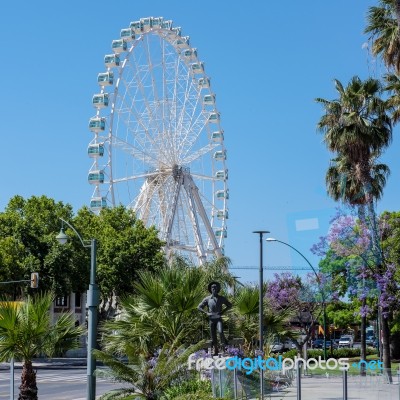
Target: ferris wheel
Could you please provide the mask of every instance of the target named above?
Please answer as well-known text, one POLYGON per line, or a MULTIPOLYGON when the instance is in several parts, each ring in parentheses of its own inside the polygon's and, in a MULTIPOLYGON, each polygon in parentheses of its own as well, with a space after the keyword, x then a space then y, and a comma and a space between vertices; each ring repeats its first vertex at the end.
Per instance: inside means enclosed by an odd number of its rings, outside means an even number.
POLYGON ((94 188, 90 204, 91 209, 95 211, 122 204, 133 209, 146 226, 157 226, 160 238, 164 241, 167 254, 181 253, 203 264, 209 257, 222 255, 227 231, 226 221, 228 217, 227 201, 229 197, 227 183, 228 173, 224 143, 224 133, 220 124, 220 114, 216 107, 216 96, 212 89, 203 63, 199 60, 196 49, 190 46, 188 36, 182 36, 181 28, 172 26, 172 21, 161 18, 147 17, 131 23, 129 27, 120 31, 120 38, 112 41, 112 53, 105 56, 105 71, 98 74, 99 91, 93 96, 92 103, 97 113, 89 120, 89 128, 93 135, 88 147, 88 155, 93 160, 88 176, 88 181, 94 188))

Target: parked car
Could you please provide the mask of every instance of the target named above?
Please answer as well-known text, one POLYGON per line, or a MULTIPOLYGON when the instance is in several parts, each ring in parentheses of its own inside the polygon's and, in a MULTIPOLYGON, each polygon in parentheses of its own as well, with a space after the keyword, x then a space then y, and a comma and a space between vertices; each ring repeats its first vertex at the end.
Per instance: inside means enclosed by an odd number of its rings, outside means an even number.
POLYGON ((376 338, 372 336, 368 337, 366 339, 366 345, 369 346, 374 347, 376 340, 376 338))
POLYGON ((334 349, 338 348, 338 344, 334 341, 328 340, 326 342, 326 348, 331 348, 331 346, 333 350, 334 349))
POLYGON ((339 347, 353 347, 353 345, 354 341, 353 336, 349 335, 344 335, 340 337, 339 342, 339 347))
POLYGON ((323 348, 323 344, 324 340, 322 339, 314 339, 316 340, 312 341, 312 348, 323 348))
POLYGON ((296 348, 296 346, 293 342, 293 341, 289 339, 285 339, 283 342, 283 351, 288 351, 292 349, 296 348))
POLYGON ((272 352, 282 352, 284 351, 284 347, 283 343, 279 341, 276 341, 271 345, 270 350, 272 352))

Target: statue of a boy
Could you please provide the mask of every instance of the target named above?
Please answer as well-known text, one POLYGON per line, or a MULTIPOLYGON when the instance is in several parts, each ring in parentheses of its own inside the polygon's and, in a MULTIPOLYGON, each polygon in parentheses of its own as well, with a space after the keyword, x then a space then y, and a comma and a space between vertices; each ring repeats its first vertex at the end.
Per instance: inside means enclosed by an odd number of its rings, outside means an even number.
POLYGON ((222 345, 226 345, 227 341, 224 335, 223 326, 222 315, 233 306, 225 297, 218 294, 221 290, 221 286, 219 282, 211 282, 208 286, 208 290, 212 295, 205 297, 202 301, 198 306, 198 310, 206 314, 209 319, 210 329, 212 344, 214 351, 214 355, 218 355, 217 331, 220 337, 220 341, 222 345), (207 306, 208 311, 203 310, 207 306), (222 307, 225 305, 225 308, 222 307))

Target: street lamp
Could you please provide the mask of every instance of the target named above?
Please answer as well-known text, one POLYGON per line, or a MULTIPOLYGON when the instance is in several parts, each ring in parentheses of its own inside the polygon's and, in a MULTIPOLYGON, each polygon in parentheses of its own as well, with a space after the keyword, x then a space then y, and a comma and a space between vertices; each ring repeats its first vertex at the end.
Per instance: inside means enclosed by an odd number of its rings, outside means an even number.
POLYGON ((321 287, 321 282, 320 277, 315 269, 307 258, 298 250, 294 247, 287 243, 277 239, 273 238, 267 238, 266 241, 269 242, 278 242, 283 244, 289 247, 299 254, 307 263, 311 268, 316 277, 316 279, 319 285, 320 292, 322 296, 323 314, 323 321, 324 339, 323 343, 324 353, 324 360, 327 360, 326 343, 326 301, 324 292, 322 288, 321 287))
POLYGON ((96 347, 97 329, 97 316, 99 301, 99 291, 98 286, 96 283, 96 262, 97 242, 96 238, 89 241, 84 241, 80 235, 73 226, 62 218, 61 217, 62 225, 60 232, 56 237, 59 243, 63 245, 67 242, 68 237, 64 232, 64 223, 73 230, 78 237, 83 247, 91 249, 90 283, 87 293, 88 319, 88 330, 87 353, 87 400, 95 400, 96 396, 96 379, 95 375, 96 365, 92 350, 96 347))
MULTIPOLYGON (((263 351, 263 328, 264 330, 263 321, 263 248, 262 244, 263 234, 271 232, 268 231, 253 231, 253 233, 259 234, 260 242, 260 254, 259 277, 259 347, 260 355, 262 358, 264 354, 263 351)), ((264 369, 260 368, 260 400, 264 400, 264 377, 263 370, 264 369)))

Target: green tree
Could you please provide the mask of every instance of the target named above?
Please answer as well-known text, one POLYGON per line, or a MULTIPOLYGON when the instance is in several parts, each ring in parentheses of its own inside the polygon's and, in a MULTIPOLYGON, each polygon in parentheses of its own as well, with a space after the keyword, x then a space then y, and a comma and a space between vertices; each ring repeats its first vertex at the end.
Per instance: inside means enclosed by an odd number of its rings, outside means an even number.
MULTIPOLYGON (((96 238, 98 242, 97 259, 97 280, 101 291, 102 301, 100 308, 101 315, 106 318, 115 314, 118 298, 134 293, 135 289, 134 284, 139 278, 139 272, 143 270, 154 272, 164 264, 164 256, 162 250, 163 243, 158 238, 156 229, 153 227, 146 229, 141 220, 137 219, 133 211, 122 206, 101 210, 100 215, 94 215, 86 206, 79 210, 76 216, 71 222, 84 239, 96 238)), ((79 248, 79 262, 84 264, 88 272, 90 261, 90 253, 82 247, 77 236, 67 229, 67 233, 71 238, 71 245, 74 249, 79 248)))
POLYGON ((21 303, 10 302, 5 300, 0 303, 0 361, 7 361, 12 358, 22 360, 23 364, 21 378, 19 400, 38 400, 37 394, 36 373, 33 368, 32 361, 35 356, 42 354, 49 356, 62 353, 69 349, 78 347, 78 339, 83 333, 82 327, 75 327, 75 320, 71 314, 62 314, 53 325, 49 311, 54 297, 50 294, 39 294, 21 303))
MULTIPOLYGON (((20 196, 14 196, 9 202, 4 211, 0 213, 0 263, 3 281, 29 279, 31 272, 39 272, 41 278, 40 291, 52 290, 57 295, 65 294, 75 289, 78 280, 73 280, 71 276, 76 276, 79 271, 74 270, 74 266, 65 249, 60 248, 55 238, 55 232, 59 231, 60 223, 59 217, 68 218, 72 217, 72 209, 70 205, 66 205, 44 196, 37 197, 33 196, 26 200, 20 196)), ((16 297, 21 296, 21 287, 6 286, 4 292, 16 297)))
POLYGON ((372 53, 376 56, 381 56, 386 66, 390 69, 394 69, 398 74, 400 71, 400 43, 399 39, 400 25, 400 0, 378 0, 378 6, 369 7, 367 18, 367 25, 365 29, 365 33, 370 34, 370 39, 372 42, 372 53))
MULTIPOLYGON (((147 229, 135 216, 133 212, 121 206, 104 210, 98 215, 93 214, 88 208, 82 207, 74 217, 72 207, 44 196, 25 199, 20 196, 15 196, 9 202, 4 211, 0 213, 0 280, 4 281, 29 279, 31 272, 40 272, 40 291, 51 291, 58 296, 65 295, 71 292, 81 293, 86 291, 89 282, 90 252, 83 247, 76 234, 66 226, 66 232, 70 239, 68 245, 60 245, 55 238, 61 227, 61 218, 72 223, 83 239, 97 238, 98 242, 97 260, 98 264, 97 278, 102 295, 101 313, 104 318, 115 313, 118 296, 134 292, 133 282, 138 278, 137 272, 143 269, 153 271, 163 264, 162 242, 157 238, 157 231, 153 228, 147 229)), ((17 298, 22 296, 22 291, 30 291, 19 286, 8 285, 3 287, 3 292, 17 298)))
POLYGON ((357 310, 355 304, 356 303, 334 302, 328 305, 326 310, 329 320, 336 328, 348 330, 356 323, 360 323, 360 318, 359 316, 355 318, 355 315, 357 315, 357 310))

